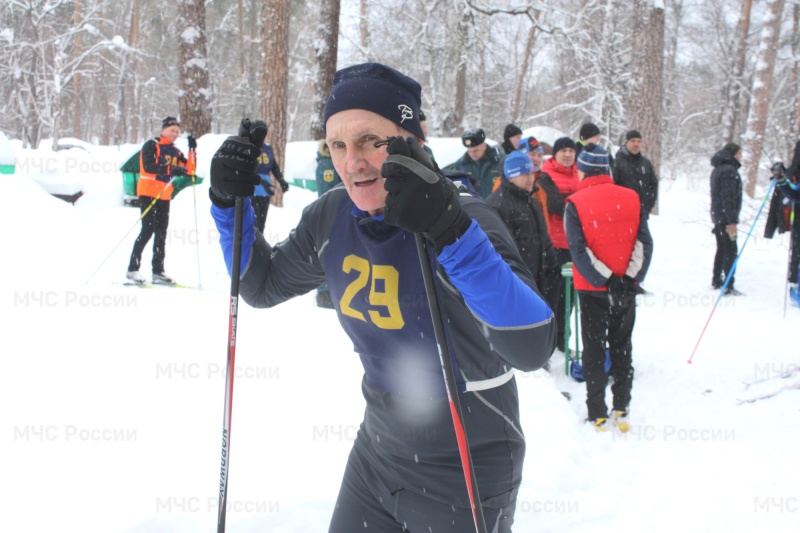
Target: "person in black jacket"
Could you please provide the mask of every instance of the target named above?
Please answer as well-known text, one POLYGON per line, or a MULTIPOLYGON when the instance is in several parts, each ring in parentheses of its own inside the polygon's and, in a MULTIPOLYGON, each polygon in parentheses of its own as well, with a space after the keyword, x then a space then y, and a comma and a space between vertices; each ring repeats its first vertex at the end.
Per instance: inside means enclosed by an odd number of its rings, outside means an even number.
MULTIPOLYGON (((547 224, 538 201, 532 195, 535 188, 535 168, 529 157, 521 151, 511 152, 504 162, 504 178, 496 190, 486 199, 486 203, 497 211, 500 217, 509 229, 516 242, 523 261, 530 269, 540 291, 545 292, 544 288, 550 284, 548 277, 560 276, 560 268, 548 231, 547 224)), ((554 308, 557 302, 548 300, 549 307, 554 308)))
POLYGON ((800 303, 800 294, 798 294, 797 285, 800 280, 800 215, 796 204, 800 201, 800 140, 795 146, 793 159, 788 169, 784 169, 782 161, 773 166, 773 178, 777 178, 777 185, 772 200, 765 230, 765 238, 772 238, 776 228, 780 233, 791 230, 791 249, 788 270, 788 282, 793 285, 790 291, 792 299, 800 303))
POLYGON ((637 130, 631 130, 626 133, 626 144, 618 151, 614 160, 613 175, 616 184, 632 189, 639 195, 642 212, 648 216, 656 204, 658 193, 658 180, 651 161, 641 154, 642 136, 637 130))
MULTIPOLYGON (((711 202, 711 218, 714 225, 712 232, 716 236, 717 248, 713 266, 712 287, 717 290, 722 287, 726 278, 730 273, 738 252, 737 237, 737 227, 742 204, 742 182, 738 170, 741 166, 740 162, 742 154, 740 146, 735 143, 729 143, 711 158, 711 163, 714 168, 710 178, 711 202)), ((729 283, 725 291, 726 295, 740 295, 743 294, 734 288, 734 277, 731 273, 729 283)))

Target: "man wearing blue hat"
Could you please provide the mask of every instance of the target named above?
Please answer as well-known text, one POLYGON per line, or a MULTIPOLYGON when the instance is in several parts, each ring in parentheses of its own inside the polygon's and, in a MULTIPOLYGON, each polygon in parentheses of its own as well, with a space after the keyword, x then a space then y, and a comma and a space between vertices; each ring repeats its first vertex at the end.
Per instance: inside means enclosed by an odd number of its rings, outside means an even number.
MULTIPOLYGON (((306 206, 297 226, 286 240, 272 247, 252 226, 253 212, 246 197, 242 241, 241 297, 253 307, 271 307, 327 283, 339 321, 350 338, 365 370, 361 388, 367 407, 349 457, 330 525, 329 533, 408 531, 464 532, 475 527, 420 266, 414 234, 422 234, 436 254, 440 305, 456 370, 459 394, 484 516, 490 531, 511 532, 526 445, 520 426, 518 395, 513 368, 531 371, 542 367, 555 349, 555 329, 550 308, 545 304, 506 227, 480 198, 461 196, 421 147, 424 135, 419 123, 420 84, 400 72, 381 64, 367 63, 338 70, 324 113, 326 137, 336 171, 344 183, 306 206)), ((234 198, 250 195, 258 177, 252 171, 258 151, 248 136, 228 137, 212 160, 210 197, 226 263, 232 263, 234 198)))
POLYGON ((627 432, 630 427, 628 414, 633 378, 631 337, 635 319, 635 305, 636 285, 644 279, 648 269, 652 252, 652 242, 647 223, 647 216, 641 209, 638 195, 633 190, 614 184, 610 172, 608 153, 602 147, 590 143, 585 146, 578 157, 577 164, 580 182, 577 190, 567 198, 564 223, 573 266, 574 285, 578 293, 581 312, 581 330, 583 345, 582 363, 586 382, 588 421, 599 431, 608 431, 612 425, 622 432, 627 432), (613 401, 611 415, 605 401, 605 390, 609 380, 604 370, 606 345, 610 351, 613 401))
MULTIPOLYGON (((511 232, 516 242, 523 260, 530 270, 540 290, 544 293, 549 283, 548 276, 559 269, 553 245, 548 233, 547 224, 538 201, 532 195, 535 189, 535 168, 528 155, 521 151, 513 151, 504 160, 504 178, 497 189, 486 200, 487 204, 494 208, 511 232)), ((555 302, 549 302, 552 307, 555 302)))

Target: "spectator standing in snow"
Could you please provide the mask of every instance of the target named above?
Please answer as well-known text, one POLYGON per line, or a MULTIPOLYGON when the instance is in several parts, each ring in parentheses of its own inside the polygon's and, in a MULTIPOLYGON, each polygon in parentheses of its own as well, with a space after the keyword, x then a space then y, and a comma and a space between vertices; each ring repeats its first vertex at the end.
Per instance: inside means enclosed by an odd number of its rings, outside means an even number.
MULTIPOLYGON (((555 141, 553 147, 553 157, 546 160, 543 165, 541 178, 537 181, 537 185, 543 190, 546 196, 549 219, 548 226, 550 237, 556 252, 559 268, 571 260, 563 219, 567 197, 578 189, 579 180, 575 163, 575 143, 569 137, 562 137, 555 141)), ((565 347, 566 303, 566 281, 562 276, 558 282, 558 305, 555 310, 558 328, 557 345, 559 350, 564 351, 565 347)))
MULTIPOLYGON (((589 122, 582 125, 579 131, 579 138, 575 145, 576 155, 575 153, 576 161, 584 146, 591 143, 592 144, 599 145, 602 138, 602 135, 597 125, 589 122)), ((613 158, 609 153, 609 158, 612 171, 613 171, 614 162, 613 158)))
MULTIPOLYGON (((318 197, 320 197, 334 187, 341 184, 341 179, 335 169, 327 143, 324 139, 319 142, 316 160, 316 180, 318 197)), ((326 283, 317 288, 316 300, 317 306, 322 308, 335 309, 332 301, 326 283)))
POLYGON ((502 165, 504 157, 496 147, 488 145, 485 141, 485 134, 483 129, 478 128, 464 132, 461 137, 462 143, 467 149, 465 154, 454 163, 446 167, 446 169, 459 171, 470 175, 475 189, 482 198, 486 198, 491 193, 495 180, 499 179, 502 174, 502 165))
MULTIPOLYGON (((184 155, 174 144, 181 131, 179 121, 174 117, 168 116, 163 119, 161 132, 158 137, 145 142, 140 152, 140 173, 137 185, 137 194, 142 215, 141 222, 141 230, 134 244, 126 276, 132 283, 145 284, 146 278, 139 271, 141 264, 141 255, 149 240, 154 236, 152 260, 152 281, 156 284, 174 284, 173 280, 166 274, 164 269, 166 240, 169 221, 169 212, 173 189, 171 182, 175 177, 194 173, 194 168, 187 168, 188 161, 184 155)), ((196 149, 196 140, 189 136, 189 149, 196 149)))
POLYGON ((503 136, 504 140, 502 144, 503 151, 507 155, 516 150, 523 133, 519 127, 510 123, 505 127, 503 136))
POLYGON ((658 180, 651 161, 641 153, 642 141, 642 135, 636 130, 631 130, 626 133, 626 144, 620 148, 616 155, 613 172, 614 179, 617 184, 631 189, 637 192, 643 212, 648 216, 656 205, 658 193, 658 180))
MULTIPOLYGON (((552 353, 555 333, 550 310, 541 298, 508 230, 482 199, 458 195, 454 184, 439 174, 422 147, 423 134, 419 124, 421 89, 416 81, 385 65, 366 63, 338 70, 324 113, 327 143, 344 186, 333 189, 306 207, 298 224, 285 241, 272 246, 251 228, 254 215, 246 197, 242 255, 241 296, 253 307, 269 307, 308 292, 326 281, 339 319, 361 359, 365 373, 361 387, 367 406, 347 464, 329 530, 333 533, 350 533, 367 528, 376 531, 414 531, 461 532, 475 529, 444 384, 414 234, 423 234, 437 254, 440 305, 458 371, 460 396, 486 522, 497 532, 511 532, 525 449, 513 367, 529 371, 543 366, 552 353), (491 284, 482 276, 492 271, 491 284)), ((245 170, 249 161, 248 138, 232 137, 225 141, 212 162, 210 196, 226 262, 232 263, 234 196, 247 196, 256 178, 245 170)))
POLYGON ((710 210, 717 247, 713 265, 712 284, 713 289, 720 289, 724 284, 726 277, 730 274, 730 281, 725 291, 725 295, 739 295, 743 294, 734 288, 734 276, 730 273, 738 252, 737 237, 737 227, 742 204, 743 191, 741 178, 739 174, 740 162, 742 154, 740 146, 735 143, 729 143, 711 158, 711 164, 714 168, 710 178, 711 210, 710 210))
MULTIPOLYGON (((559 270, 554 248, 549 236, 546 223, 539 204, 532 196, 535 187, 535 168, 528 156, 520 151, 514 151, 506 157, 504 163, 504 177, 499 186, 486 200, 487 204, 496 210, 516 241, 521 257, 530 270, 540 290, 545 293, 544 288, 547 284, 546 276, 551 275, 559 270)), ((554 302, 547 302, 553 307, 554 302)))
POLYGON ((252 200, 252 204, 256 214, 256 228, 263 234, 265 227, 266 220, 271 200, 275 193, 271 178, 273 175, 284 193, 288 191, 290 185, 284 180, 280 166, 275 159, 271 145, 266 142, 261 146, 261 153, 259 157, 257 172, 261 182, 256 187, 252 200))
POLYGON ((635 285, 643 280, 649 266, 652 249, 646 214, 641 211, 639 199, 634 191, 614 184, 610 175, 609 156, 602 147, 587 143, 578 158, 577 164, 580 181, 577 191, 568 198, 565 210, 565 228, 573 264, 573 276, 581 307, 581 330, 583 345, 582 365, 586 382, 588 421, 599 431, 607 431, 609 414, 604 393, 609 380, 604 370, 606 345, 610 351, 613 401, 611 417, 613 425, 625 433, 629 428, 628 415, 633 379, 631 338, 635 319, 635 285))

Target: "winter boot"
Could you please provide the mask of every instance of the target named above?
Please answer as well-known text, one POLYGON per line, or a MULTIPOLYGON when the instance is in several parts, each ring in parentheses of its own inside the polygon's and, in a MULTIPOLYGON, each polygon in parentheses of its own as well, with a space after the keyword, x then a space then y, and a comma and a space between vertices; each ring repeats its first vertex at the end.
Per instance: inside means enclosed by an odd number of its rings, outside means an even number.
POLYGON ((614 411, 612 414, 612 422, 614 426, 622 433, 627 433, 630 428, 630 424, 628 418, 628 414, 627 410, 623 411, 614 411))
POLYGON ((591 419, 587 419, 587 423, 591 424, 597 432, 605 432, 609 431, 609 426, 607 423, 608 419, 604 417, 600 417, 593 420, 591 419))
POLYGON ((724 293, 724 295, 729 296, 744 296, 744 293, 741 292, 734 288, 730 286, 728 287, 727 287, 724 293))
POLYGON ((126 274, 126 278, 132 282, 138 284, 146 284, 146 278, 138 271, 128 271, 126 274))
POLYGON ((163 272, 159 273, 153 273, 153 284, 170 285, 175 285, 174 280, 168 276, 163 272))

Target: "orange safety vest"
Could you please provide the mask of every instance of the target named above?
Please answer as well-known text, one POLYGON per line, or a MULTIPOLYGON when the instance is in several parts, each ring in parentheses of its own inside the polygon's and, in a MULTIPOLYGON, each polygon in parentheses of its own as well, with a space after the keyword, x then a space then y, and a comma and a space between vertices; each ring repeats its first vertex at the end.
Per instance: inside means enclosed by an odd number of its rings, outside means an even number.
POLYGON ((168 200, 172 200, 173 186, 168 184, 174 176, 171 171, 171 167, 184 166, 189 174, 195 174, 195 165, 193 161, 187 161, 183 154, 174 144, 163 137, 157 139, 152 139, 147 142, 140 153, 140 175, 137 184, 137 195, 168 200), (153 160, 145 162, 145 149, 148 143, 153 143, 155 148, 153 160), (145 169, 155 167, 163 171, 149 172, 145 169))

